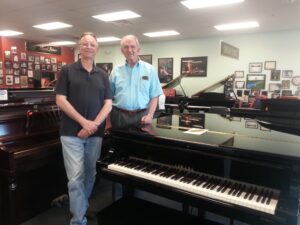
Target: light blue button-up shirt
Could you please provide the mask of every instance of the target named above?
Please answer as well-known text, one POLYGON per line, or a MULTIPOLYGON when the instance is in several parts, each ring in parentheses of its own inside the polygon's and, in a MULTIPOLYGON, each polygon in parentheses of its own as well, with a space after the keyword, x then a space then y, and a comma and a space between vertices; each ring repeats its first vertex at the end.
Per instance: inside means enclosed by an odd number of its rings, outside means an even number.
POLYGON ((157 97, 163 94, 163 92, 159 80, 158 75, 153 66, 143 61, 139 60, 132 69, 128 63, 120 65, 113 69, 110 78, 110 82, 112 90, 113 96, 113 105, 119 108, 127 110, 135 110, 144 109, 148 108, 149 103, 152 98, 157 97))

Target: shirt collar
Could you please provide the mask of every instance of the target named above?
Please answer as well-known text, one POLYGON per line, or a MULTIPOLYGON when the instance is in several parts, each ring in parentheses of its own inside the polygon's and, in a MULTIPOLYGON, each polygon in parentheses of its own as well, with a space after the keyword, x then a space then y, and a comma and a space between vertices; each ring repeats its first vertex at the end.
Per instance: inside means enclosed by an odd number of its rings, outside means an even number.
MULTIPOLYGON (((81 63, 81 59, 79 59, 75 64, 75 68, 79 70, 85 70, 83 67, 81 63)), ((100 70, 97 66, 96 67, 94 62, 93 64, 93 68, 91 72, 91 73, 95 72, 99 72, 100 70)))

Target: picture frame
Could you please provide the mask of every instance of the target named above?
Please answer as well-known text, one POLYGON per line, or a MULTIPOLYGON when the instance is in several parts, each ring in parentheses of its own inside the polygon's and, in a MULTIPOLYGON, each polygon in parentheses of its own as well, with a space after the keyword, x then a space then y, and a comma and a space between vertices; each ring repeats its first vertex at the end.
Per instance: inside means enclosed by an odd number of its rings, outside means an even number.
POLYGON ((267 70, 275 70, 276 68, 276 61, 265 61, 264 65, 264 69, 267 70))
POLYGON ((113 63, 111 62, 107 62, 109 63, 96 63, 96 66, 102 69, 109 75, 110 75, 113 68, 113 63))
POLYGON ((282 90, 281 93, 282 96, 292 96, 292 90, 282 90))
POLYGON ((254 63, 249 63, 249 73, 261 73, 262 71, 262 63, 260 62, 252 62, 254 63))
POLYGON ((255 90, 260 90, 265 89, 266 77, 266 75, 264 74, 248 74, 247 76, 246 85, 246 89, 255 90))
POLYGON ((46 58, 44 59, 45 63, 46 64, 50 64, 50 58, 46 58))
POLYGON ((245 85, 245 81, 235 81, 235 88, 243 89, 245 85))
POLYGON ((269 83, 269 92, 274 92, 282 90, 281 89, 281 84, 279 83, 269 83))
POLYGON ((30 62, 34 62, 35 58, 33 55, 28 55, 28 61, 30 62))
POLYGON ((236 71, 234 72, 235 78, 244 78, 244 71, 236 71))
POLYGON ((139 55, 140 60, 144 61, 150 64, 152 64, 152 55, 150 54, 146 55, 139 55))
POLYGON ((270 80, 273 81, 280 81, 280 76, 281 70, 271 70, 271 75, 270 80))
POLYGON ((13 75, 6 75, 5 80, 5 85, 6 85, 10 86, 13 85, 14 81, 13 79, 13 75))
POLYGON ((236 59, 239 59, 239 48, 236 47, 224 42, 225 41, 221 41, 221 55, 229 57, 236 59))
POLYGON ((208 57, 206 56, 202 56, 200 57, 187 57, 181 58, 181 75, 185 75, 188 77, 206 77, 207 75, 207 63, 208 57))
POLYGON ((258 129, 258 123, 254 120, 246 120, 245 123, 245 128, 256 129, 258 129))
POLYGON ((52 57, 51 60, 51 64, 53 64, 57 63, 57 59, 54 57, 52 57))
POLYGON ((26 60, 27 59, 27 55, 26 52, 21 52, 20 55, 20 60, 26 60))
POLYGON ((158 58, 158 73, 159 79, 161 83, 167 83, 173 80, 173 58, 158 58))
POLYGON ((294 76, 291 81, 294 86, 300 86, 300 76, 294 76))
POLYGON ((282 80, 281 87, 281 89, 290 89, 290 82, 292 81, 288 80, 282 80))
POLYGON ((157 125, 155 125, 159 128, 167 129, 171 129, 172 127, 171 128, 172 124, 172 116, 165 116, 157 118, 157 125))
POLYGON ((19 77, 14 77, 14 84, 20 84, 20 77, 18 76, 19 77))
POLYGON ((28 86, 28 77, 26 76, 21 76, 20 79, 20 84, 21 88, 27 88, 28 86))
POLYGON ((293 70, 282 70, 282 78, 292 78, 293 76, 293 70))

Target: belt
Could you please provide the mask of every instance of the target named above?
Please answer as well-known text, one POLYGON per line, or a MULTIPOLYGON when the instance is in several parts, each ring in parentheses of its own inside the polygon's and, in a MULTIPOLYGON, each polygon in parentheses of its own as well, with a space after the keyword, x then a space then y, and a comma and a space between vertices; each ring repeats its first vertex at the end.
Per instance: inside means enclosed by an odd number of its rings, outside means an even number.
POLYGON ((127 110, 116 107, 113 108, 120 112, 125 113, 129 115, 135 115, 141 112, 146 111, 146 109, 131 110, 127 110))

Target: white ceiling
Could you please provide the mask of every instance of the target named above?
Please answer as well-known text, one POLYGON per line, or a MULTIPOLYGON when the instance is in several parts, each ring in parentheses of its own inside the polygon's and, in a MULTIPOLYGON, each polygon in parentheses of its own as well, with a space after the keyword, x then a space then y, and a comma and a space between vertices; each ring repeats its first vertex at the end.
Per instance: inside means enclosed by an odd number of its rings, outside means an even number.
POLYGON ((129 33, 137 36, 141 42, 187 39, 216 36, 237 34, 289 30, 295 30, 300 29, 300 0, 247 0, 243 3, 227 6, 212 8, 189 10, 180 3, 180 0, 0 0, 0 30, 9 29, 23 32, 25 34, 18 37, 33 41, 47 42, 65 40, 77 41, 81 33, 87 31, 95 32, 99 36, 112 36, 121 37, 129 33), (103 22, 90 17, 93 15, 122 10, 131 10, 141 15, 142 17, 120 22, 103 22), (230 31, 222 32, 215 30, 213 26, 219 24, 245 21, 256 20, 261 24, 259 28, 241 31, 230 31), (73 25, 73 27, 59 30, 47 31, 36 29, 31 26, 42 23, 53 22, 55 21, 64 22, 73 25), (174 29, 182 35, 154 39, 144 36, 142 33, 170 29, 174 29))

